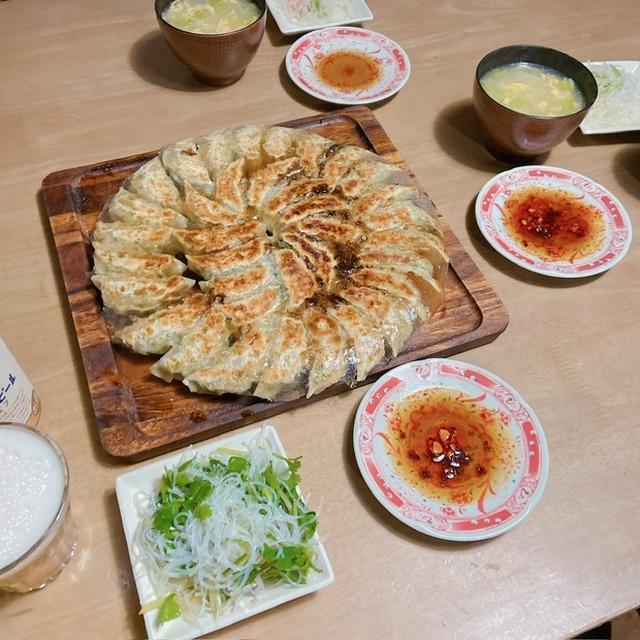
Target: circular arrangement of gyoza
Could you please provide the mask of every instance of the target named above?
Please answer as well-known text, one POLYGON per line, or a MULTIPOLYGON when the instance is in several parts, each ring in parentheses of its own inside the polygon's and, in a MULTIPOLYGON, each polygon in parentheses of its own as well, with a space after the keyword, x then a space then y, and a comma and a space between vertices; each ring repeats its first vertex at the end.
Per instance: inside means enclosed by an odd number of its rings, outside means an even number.
POLYGON ((376 155, 354 146, 336 144, 320 136, 282 127, 247 126, 227 129, 170 145, 130 176, 106 207, 93 233, 94 261, 93 283, 100 289, 112 340, 139 354, 163 354, 150 371, 166 381, 181 380, 193 392, 249 394, 269 399, 315 394, 341 380, 350 384, 364 379, 378 362, 397 354, 417 323, 426 321, 441 302, 448 260, 432 205, 407 174, 376 155))

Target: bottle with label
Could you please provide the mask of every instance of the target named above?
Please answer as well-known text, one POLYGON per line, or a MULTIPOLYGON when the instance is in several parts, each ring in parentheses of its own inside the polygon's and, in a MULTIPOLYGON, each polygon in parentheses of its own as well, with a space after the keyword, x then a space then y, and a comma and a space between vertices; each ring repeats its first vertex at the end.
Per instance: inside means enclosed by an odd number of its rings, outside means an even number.
POLYGON ((0 337, 0 422, 12 422, 26 424, 33 426, 37 425, 40 415, 40 401, 34 389, 26 375, 0 337))

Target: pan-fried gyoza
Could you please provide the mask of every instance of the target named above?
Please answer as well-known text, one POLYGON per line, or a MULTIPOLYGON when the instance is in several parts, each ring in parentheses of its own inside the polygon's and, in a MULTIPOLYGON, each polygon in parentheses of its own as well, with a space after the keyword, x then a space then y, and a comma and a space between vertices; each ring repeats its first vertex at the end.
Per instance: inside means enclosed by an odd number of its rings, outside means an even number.
POLYGON ((448 259, 432 204, 403 171, 372 153, 351 145, 338 145, 320 136, 282 127, 235 127, 169 145, 132 175, 108 203, 93 234, 94 258, 93 284, 100 290, 112 341, 140 354, 161 356, 149 370, 167 382, 179 380, 193 392, 249 394, 268 399, 315 394, 340 381, 350 384, 364 380, 376 364, 397 354, 417 324, 426 322, 443 300, 448 259))

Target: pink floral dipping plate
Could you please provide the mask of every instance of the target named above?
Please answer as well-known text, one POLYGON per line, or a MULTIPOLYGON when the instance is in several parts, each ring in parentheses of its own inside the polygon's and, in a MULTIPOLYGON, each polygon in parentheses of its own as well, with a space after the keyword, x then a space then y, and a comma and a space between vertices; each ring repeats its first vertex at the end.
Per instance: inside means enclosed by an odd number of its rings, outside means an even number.
POLYGON ((631 245, 632 230, 629 218, 621 202, 604 187, 584 176, 565 169, 540 165, 519 167, 500 173, 487 182, 477 196, 475 208, 477 222, 481 232, 495 250, 519 266, 542 275, 563 278, 577 278, 595 275, 609 269, 623 258, 631 245))
POLYGON ((286 69, 291 79, 300 89, 313 96, 331 103, 349 105, 378 102, 395 94, 406 84, 410 74, 410 62, 406 53, 398 44, 381 34, 361 28, 341 26, 328 28, 306 34, 297 40, 290 48, 286 57, 286 69))
POLYGON ((549 453, 544 433, 537 416, 517 392, 497 376, 479 367, 454 360, 435 358, 406 364, 386 373, 373 385, 360 403, 354 424, 354 450, 359 469, 367 485, 379 502, 394 516, 416 530, 435 537, 455 541, 472 541, 494 537, 511 529, 526 517, 542 495, 549 472, 549 453))

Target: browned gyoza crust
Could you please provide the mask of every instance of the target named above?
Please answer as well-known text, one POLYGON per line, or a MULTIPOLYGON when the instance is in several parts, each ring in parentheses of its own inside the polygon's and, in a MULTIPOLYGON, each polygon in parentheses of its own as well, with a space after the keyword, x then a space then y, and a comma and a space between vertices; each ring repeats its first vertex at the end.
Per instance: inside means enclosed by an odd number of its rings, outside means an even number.
POLYGON ((351 383, 365 379, 373 367, 386 357, 397 354, 417 323, 426 322, 443 299, 448 260, 439 226, 428 198, 413 185, 409 176, 374 154, 350 145, 337 145, 322 137, 283 127, 246 126, 227 129, 172 144, 133 174, 106 206, 92 238, 95 251, 93 282, 101 291, 112 339, 137 353, 162 355, 150 372, 166 381, 179 380, 193 392, 251 394, 268 399, 316 394, 339 381, 351 383))

